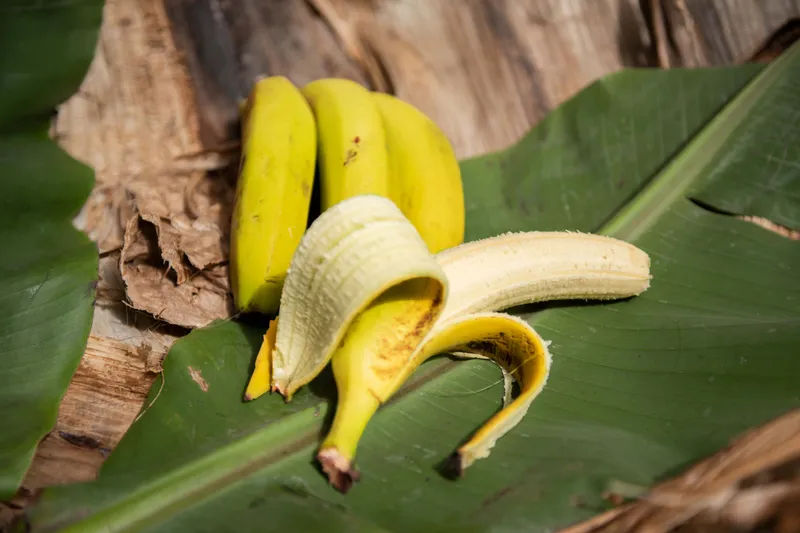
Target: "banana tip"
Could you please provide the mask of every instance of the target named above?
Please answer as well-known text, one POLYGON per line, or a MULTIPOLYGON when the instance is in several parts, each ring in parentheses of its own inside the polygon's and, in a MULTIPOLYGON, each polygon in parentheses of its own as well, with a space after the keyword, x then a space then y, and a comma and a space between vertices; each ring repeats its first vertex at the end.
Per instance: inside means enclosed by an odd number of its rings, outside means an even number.
POLYGON ((354 483, 359 481, 360 477, 360 473, 352 467, 350 460, 341 455, 339 451, 335 448, 325 448, 318 452, 317 457, 322 469, 327 476, 330 484, 338 491, 345 494, 351 489, 354 483))

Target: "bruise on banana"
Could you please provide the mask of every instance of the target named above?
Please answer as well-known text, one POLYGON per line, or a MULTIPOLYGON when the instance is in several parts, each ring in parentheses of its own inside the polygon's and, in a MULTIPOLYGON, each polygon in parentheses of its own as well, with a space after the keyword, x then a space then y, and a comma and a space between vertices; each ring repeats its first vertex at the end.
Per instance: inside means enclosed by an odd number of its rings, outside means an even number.
MULTIPOLYGON (((394 317, 389 325, 395 332, 401 332, 401 335, 387 335, 383 337, 380 348, 376 352, 376 356, 369 368, 378 380, 385 382, 389 381, 405 366, 409 363, 409 358, 429 331, 442 310, 442 290, 435 290, 439 283, 434 284, 430 280, 426 280, 428 287, 424 292, 433 294, 429 304, 425 305, 421 314, 413 316, 413 326, 409 327, 408 320, 409 314, 394 317)), ((376 396, 381 399, 383 394, 375 391, 376 396)))
POLYGON ((538 346, 527 337, 508 336, 502 331, 483 340, 470 342, 463 346, 455 349, 459 351, 471 352, 485 356, 492 360, 512 375, 518 383, 525 383, 532 377, 525 372, 531 369, 520 362, 520 354, 527 354, 536 353, 538 346))

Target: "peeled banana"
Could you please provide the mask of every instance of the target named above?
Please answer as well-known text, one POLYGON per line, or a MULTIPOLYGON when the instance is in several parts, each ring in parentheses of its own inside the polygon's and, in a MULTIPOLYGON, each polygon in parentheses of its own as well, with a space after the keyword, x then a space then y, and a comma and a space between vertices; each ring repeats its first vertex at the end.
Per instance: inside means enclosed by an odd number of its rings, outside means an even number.
POLYGON ((312 111, 299 89, 283 76, 260 79, 254 86, 242 109, 242 154, 231 228, 230 257, 230 275, 235 306, 240 312, 253 311, 270 314, 277 312, 284 279, 292 257, 306 229, 314 178, 316 155, 316 125, 312 111))
POLYGON ((359 195, 340 202, 321 215, 309 228, 296 252, 282 292, 274 349, 264 351, 259 358, 269 358, 272 388, 290 399, 298 388, 312 380, 330 359, 339 393, 333 426, 319 448, 318 460, 334 486, 345 493, 359 476, 352 464, 358 442, 371 416, 390 398, 424 360, 443 352, 490 358, 521 384, 521 393, 455 452, 452 465, 460 473, 477 459, 488 455, 495 441, 517 424, 546 383, 551 361, 546 342, 523 320, 495 311, 527 302, 571 298, 613 299, 636 295, 649 288, 649 256, 634 246, 612 238, 568 232, 534 232, 503 235, 450 248, 434 256, 411 222, 390 199, 374 195, 359 195))

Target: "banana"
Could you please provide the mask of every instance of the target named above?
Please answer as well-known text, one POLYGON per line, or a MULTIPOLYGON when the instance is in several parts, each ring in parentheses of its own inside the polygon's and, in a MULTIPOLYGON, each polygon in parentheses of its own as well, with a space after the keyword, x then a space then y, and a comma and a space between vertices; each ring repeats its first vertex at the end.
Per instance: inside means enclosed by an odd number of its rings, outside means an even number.
POLYGON ((465 226, 465 213, 463 189, 460 168, 451 144, 439 127, 423 113, 412 105, 391 95, 382 93, 371 93, 381 117, 386 136, 390 182, 389 197, 416 228, 433 254, 463 243, 465 226))
POLYGON ((546 383, 551 362, 547 344, 528 323, 498 310, 533 301, 580 298, 611 299, 638 295, 649 287, 649 256, 634 246, 609 237, 565 232, 535 232, 507 234, 454 247, 434 256, 409 220, 390 199, 373 195, 360 195, 341 202, 321 215, 310 227, 295 254, 281 297, 281 313, 273 349, 262 355, 271 362, 272 387, 290 400, 295 391, 314 378, 330 360, 339 393, 333 425, 318 449, 317 458, 333 486, 345 493, 360 476, 352 465, 358 442, 370 418, 401 386, 424 360, 447 351, 465 356, 489 358, 520 383, 521 392, 453 454, 451 465, 459 475, 477 459, 488 456, 495 442, 517 424, 546 383))
POLYGON ((344 338, 348 325, 374 300, 393 286, 405 282, 425 282, 425 289, 414 293, 417 303, 402 310, 411 314, 390 315, 398 331, 413 331, 418 325, 433 321, 442 312, 448 289, 447 280, 442 269, 433 257, 415 229, 388 198, 371 195, 360 195, 341 202, 324 212, 312 223, 295 253, 281 298, 279 323, 277 327, 275 346, 271 353, 272 388, 290 400, 295 391, 315 377, 327 363, 344 338))
POLYGON ((391 95, 372 92, 352 80, 329 78, 311 82, 302 89, 315 114, 319 135, 319 155, 321 210, 325 211, 344 199, 360 194, 374 194, 390 198, 415 227, 433 253, 460 244, 464 237, 464 198, 459 165, 449 141, 435 123, 413 106, 391 95))
POLYGON ((242 154, 231 228, 230 259, 230 276, 235 305, 240 312, 255 311, 270 314, 277 313, 283 283, 292 257, 306 228, 315 171, 317 134, 313 113, 301 92, 284 76, 262 78, 255 84, 242 108, 243 119, 242 154))
POLYGON ((508 233, 454 247, 437 254, 437 261, 442 267, 452 287, 451 294, 442 318, 480 311, 505 309, 524 304, 545 301, 572 299, 591 299, 600 300, 617 299, 639 294, 649 286, 649 256, 635 246, 610 237, 576 232, 533 232, 508 233))
POLYGON ((344 199, 361 194, 389 195, 389 176, 385 134, 380 116, 368 89, 351 80, 334 78, 314 80, 303 87, 302 92, 313 110, 318 128, 321 211, 325 211, 344 199))

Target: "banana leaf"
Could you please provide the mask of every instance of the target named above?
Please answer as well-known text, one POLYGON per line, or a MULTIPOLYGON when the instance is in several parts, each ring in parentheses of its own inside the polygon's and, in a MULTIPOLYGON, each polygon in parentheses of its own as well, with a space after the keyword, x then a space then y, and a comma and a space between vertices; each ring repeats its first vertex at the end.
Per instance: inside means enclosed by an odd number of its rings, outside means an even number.
POLYGON ((313 462, 314 451, 335 407, 335 388, 327 371, 287 403, 274 394, 246 404, 241 399, 264 330, 232 321, 219 322, 177 341, 164 363, 163 381, 155 384, 145 411, 106 462, 96 482, 46 490, 26 518, 31 531, 173 531, 216 532, 314 531, 425 532, 551 531, 609 508, 603 494, 622 486, 642 490, 720 448, 740 432, 800 405, 800 244, 737 215, 762 215, 796 229, 800 223, 800 151, 800 45, 770 65, 696 70, 628 70, 597 81, 557 109, 509 150, 463 162, 469 240, 515 230, 564 229, 601 232, 634 242, 652 256, 652 288, 637 298, 609 303, 568 302, 513 309, 550 341, 554 360, 549 382, 522 422, 456 481, 439 474, 443 460, 501 405, 503 385, 500 372, 491 362, 438 359, 425 364, 368 425, 356 456, 362 479, 346 496, 333 491, 313 462))
POLYGON ((0 194, 0 317, 0 434, 0 500, 13 496, 29 466, 38 442, 55 424, 59 404, 84 351, 92 319, 98 257, 96 246, 70 223, 85 202, 93 185, 93 171, 65 154, 47 135, 55 107, 77 90, 91 62, 100 24, 102 1, 89 0, 78 2, 11 0, 0 5, 0 194))

